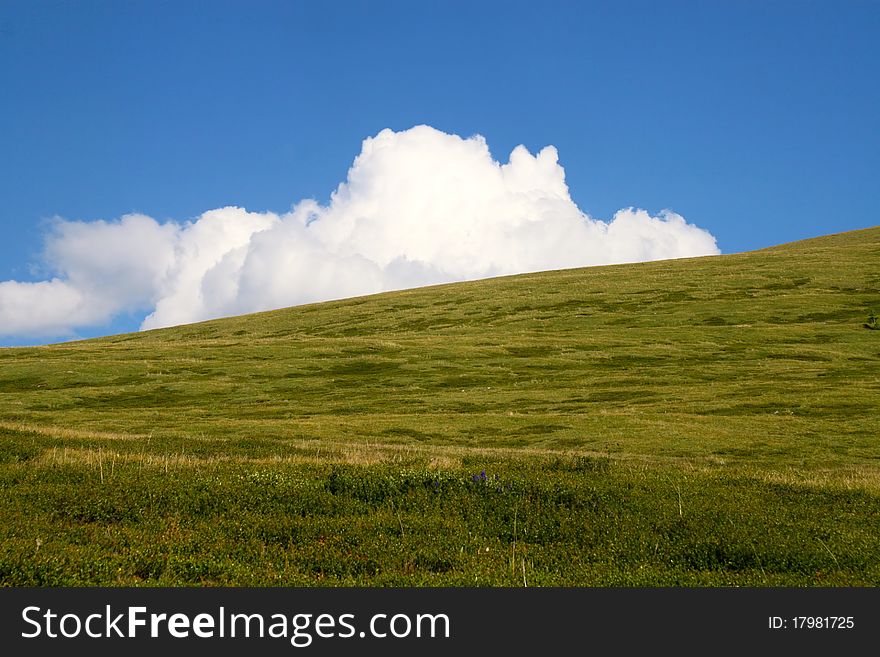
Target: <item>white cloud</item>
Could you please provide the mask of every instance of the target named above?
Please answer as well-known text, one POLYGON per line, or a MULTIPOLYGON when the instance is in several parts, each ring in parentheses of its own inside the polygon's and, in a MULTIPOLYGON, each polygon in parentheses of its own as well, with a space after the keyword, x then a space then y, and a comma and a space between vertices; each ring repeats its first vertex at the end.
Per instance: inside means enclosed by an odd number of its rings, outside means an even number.
POLYGON ((589 218, 571 200, 555 147, 548 146, 535 155, 518 145, 505 165, 494 160, 483 137, 459 138, 422 125, 400 132, 386 130, 364 141, 361 152, 325 207, 309 199, 296 204, 288 214, 252 213, 234 206, 208 211, 190 223, 161 223, 142 215, 128 215, 115 222, 57 222, 48 238, 44 261, 56 277, 39 283, 0 282, 0 335, 64 335, 78 327, 104 324, 119 312, 148 312, 141 328, 155 328, 217 317, 435 283, 562 268, 714 254, 719 253, 714 237, 670 211, 655 217, 633 208, 618 211, 609 223, 589 218))
POLYGON ((80 292, 72 285, 56 278, 52 280, 32 283, 12 281, 0 282, 0 335, 31 335, 37 337, 67 335, 73 325, 81 325, 104 321, 108 318, 88 308, 80 292))
POLYGON ((151 218, 143 215, 132 214, 115 221, 74 222, 59 220, 55 222, 47 240, 44 256, 45 263, 64 280, 83 294, 85 303, 105 306, 111 314, 123 311, 141 310, 153 303, 158 287, 176 262, 175 248, 180 239, 181 228, 173 223, 161 225, 151 218))
POLYGON ((144 329, 179 324, 217 316, 218 310, 230 304, 238 295, 238 281, 243 258, 250 243, 258 233, 280 223, 279 217, 270 213, 250 213, 240 208, 227 207, 203 213, 194 223, 181 227, 172 251, 172 263, 157 286, 155 310, 144 320, 144 329))

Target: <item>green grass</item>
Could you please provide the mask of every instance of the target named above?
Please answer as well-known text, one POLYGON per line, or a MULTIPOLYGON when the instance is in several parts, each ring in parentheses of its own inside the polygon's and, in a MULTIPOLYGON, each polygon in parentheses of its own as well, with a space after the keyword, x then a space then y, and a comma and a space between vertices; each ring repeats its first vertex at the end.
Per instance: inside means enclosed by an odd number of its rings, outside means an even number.
POLYGON ((880 585, 880 331, 868 330, 880 297, 880 227, 743 254, 543 273, 406 291, 74 343, 0 351, 0 583, 8 585, 645 585, 880 585), (485 469, 489 481, 471 479, 485 469))

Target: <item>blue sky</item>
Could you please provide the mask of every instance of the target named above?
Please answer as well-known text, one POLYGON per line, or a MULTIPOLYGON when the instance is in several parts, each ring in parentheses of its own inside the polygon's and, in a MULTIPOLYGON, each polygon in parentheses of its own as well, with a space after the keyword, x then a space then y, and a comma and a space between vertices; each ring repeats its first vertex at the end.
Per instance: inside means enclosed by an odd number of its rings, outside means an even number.
MULTIPOLYGON (((360 151, 362 141, 386 128, 400 132, 422 123, 461 137, 483 134, 493 157, 503 163, 519 143, 534 153, 555 145, 573 202, 586 214, 607 221, 620 209, 632 206, 656 214, 667 207, 714 236, 722 252, 736 252, 827 233, 876 225, 880 163, 880 2, 271 2, 3 2, 0 6, 0 225, 0 281, 34 282, 55 276, 41 254, 51 217, 94 222, 140 212, 161 222, 193 220, 209 209, 231 205, 281 214, 308 197, 325 205, 360 151)), ((148 310, 120 309, 109 321, 77 328, 74 335, 94 335, 136 329, 148 310)), ((2 345, 47 341, 25 330, 0 339, 2 345)))

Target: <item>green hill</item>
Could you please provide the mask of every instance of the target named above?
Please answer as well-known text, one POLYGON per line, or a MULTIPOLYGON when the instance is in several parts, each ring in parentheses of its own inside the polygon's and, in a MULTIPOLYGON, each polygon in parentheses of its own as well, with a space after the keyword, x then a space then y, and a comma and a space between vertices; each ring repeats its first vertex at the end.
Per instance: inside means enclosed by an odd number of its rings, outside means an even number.
POLYGON ((8 584, 523 584, 827 584, 880 584, 880 332, 864 326, 880 305, 880 227, 740 254, 540 273, 433 287, 305 306, 166 329, 43 347, 0 349, 0 582, 8 584))

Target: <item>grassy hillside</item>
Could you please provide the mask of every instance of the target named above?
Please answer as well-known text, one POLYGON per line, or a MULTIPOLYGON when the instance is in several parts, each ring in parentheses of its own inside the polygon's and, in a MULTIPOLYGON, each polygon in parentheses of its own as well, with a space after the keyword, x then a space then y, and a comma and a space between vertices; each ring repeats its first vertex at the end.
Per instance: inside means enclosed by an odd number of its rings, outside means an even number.
POLYGON ((880 584, 880 333, 863 326, 873 310, 880 312, 880 227, 743 254, 543 273, 413 290, 257 314, 162 330, 45 347, 0 349, 0 582, 8 584, 571 584, 880 584))

